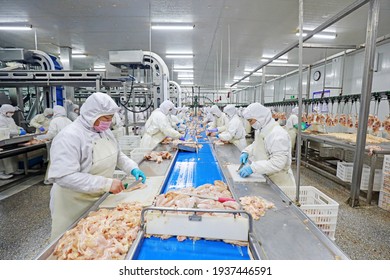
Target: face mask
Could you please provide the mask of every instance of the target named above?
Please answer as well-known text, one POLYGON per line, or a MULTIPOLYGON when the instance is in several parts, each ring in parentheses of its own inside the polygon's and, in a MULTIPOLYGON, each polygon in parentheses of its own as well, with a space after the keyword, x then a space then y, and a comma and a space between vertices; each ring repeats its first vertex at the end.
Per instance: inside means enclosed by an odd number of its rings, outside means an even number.
POLYGON ((252 125, 252 129, 253 128, 256 130, 261 130, 261 126, 259 122, 257 121, 252 125))
POLYGON ((13 113, 6 113, 6 116, 10 118, 15 114, 13 113))
POLYGON ((48 115, 47 118, 50 119, 54 116, 51 115, 48 115))
POLYGON ((94 126, 94 129, 98 132, 102 132, 110 128, 110 126, 112 122, 113 121, 104 122, 106 121, 99 121, 99 125, 98 126, 94 126))

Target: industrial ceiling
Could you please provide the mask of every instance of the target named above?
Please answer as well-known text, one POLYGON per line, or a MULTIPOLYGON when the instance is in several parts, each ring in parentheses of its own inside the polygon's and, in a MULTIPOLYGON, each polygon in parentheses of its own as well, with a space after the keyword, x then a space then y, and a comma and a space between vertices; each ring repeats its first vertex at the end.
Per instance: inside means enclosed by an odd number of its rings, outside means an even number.
MULTIPOLYGON (((11 47, 40 50, 49 53, 58 55, 61 47, 70 47, 73 53, 80 53, 88 55, 82 58, 73 58, 73 70, 92 70, 96 66, 105 66, 108 73, 114 72, 116 68, 108 63, 108 54, 110 50, 138 50, 151 51, 162 57, 170 70, 170 79, 180 83, 185 82, 199 86, 204 90, 223 89, 234 83, 234 79, 245 77, 245 70, 252 70, 262 64, 261 59, 266 56, 272 57, 298 40, 297 34, 299 19, 299 0, 125 0, 0 0, 0 24, 24 22, 32 27, 32 31, 12 31, 0 30, 0 47, 5 48, 11 47), (195 27, 190 30, 151 30, 151 25, 156 23, 187 23, 195 27), (193 73, 181 73, 194 79, 178 80, 179 73, 172 70, 178 67, 193 68, 193 73), (192 57, 179 59, 166 57, 166 53, 193 53, 192 57)), ((353 45, 358 46, 365 43, 369 5, 364 5, 326 30, 335 34, 335 39, 312 38, 306 43, 329 45, 353 45)), ((355 0, 303 0, 303 13, 304 29, 313 29, 355 2, 355 0)), ((305 48, 303 52, 303 64, 311 64, 343 50, 327 48, 305 48)), ((390 35, 390 0, 380 0, 380 7, 378 37, 390 35)), ((266 68, 267 80, 274 75, 287 73, 297 68, 289 66, 266 68)), ((287 54, 288 64, 298 64, 298 49, 294 49, 287 54)), ((238 85, 255 85, 261 81, 261 77, 251 77, 248 82, 242 82, 238 85)))

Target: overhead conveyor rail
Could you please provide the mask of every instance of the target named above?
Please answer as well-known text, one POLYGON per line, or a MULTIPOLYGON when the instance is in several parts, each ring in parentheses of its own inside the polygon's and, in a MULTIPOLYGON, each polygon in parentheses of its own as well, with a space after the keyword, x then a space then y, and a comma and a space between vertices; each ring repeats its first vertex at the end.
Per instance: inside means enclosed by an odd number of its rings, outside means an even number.
POLYGON ((59 86, 57 85, 72 86, 95 87, 100 88, 100 86, 114 87, 118 87, 122 86, 122 81, 119 79, 111 78, 107 78, 105 71, 27 71, 20 70, 16 71, 0 71, 0 87, 9 87, 34 86, 59 86))

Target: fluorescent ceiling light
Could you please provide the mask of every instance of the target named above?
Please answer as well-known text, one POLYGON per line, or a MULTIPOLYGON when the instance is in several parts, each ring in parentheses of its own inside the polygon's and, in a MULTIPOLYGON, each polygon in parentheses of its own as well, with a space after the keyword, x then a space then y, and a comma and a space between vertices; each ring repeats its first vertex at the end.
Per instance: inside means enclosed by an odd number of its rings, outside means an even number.
MULTIPOLYGON (((262 72, 256 72, 251 75, 252 76, 262 76, 262 72)), ((253 71, 244 71, 245 76, 246 75, 251 73, 253 71)))
POLYGON ((194 29, 195 25, 191 24, 170 23, 169 23, 152 23, 151 28, 151 29, 158 30, 190 30, 194 29))
POLYGON ((72 57, 75 58, 84 58, 88 56, 85 54, 80 54, 82 53, 79 54, 75 53, 77 54, 72 54, 72 57))
POLYGON ((191 77, 179 77, 176 79, 181 80, 192 80, 195 78, 191 77))
POLYGON ((182 80, 181 85, 193 85, 193 82, 187 82, 183 81, 182 80))
POLYGON ((0 30, 12 30, 16 31, 21 30, 19 31, 26 30, 32 30, 32 25, 26 26, 17 26, 7 25, 3 25, 1 26, 0 24, 0 30))
POLYGON ((173 69, 174 72, 183 72, 192 73, 195 71, 192 69, 186 69, 182 68, 184 69, 173 69))
POLYGON ((99 65, 101 66, 97 65, 93 67, 95 68, 93 69, 105 69, 107 68, 103 65, 99 65))
MULTIPOLYGON (((280 59, 276 59, 271 62, 273 63, 288 63, 288 60, 287 59, 283 59, 279 58, 280 59)), ((263 62, 267 62, 271 60, 267 58, 266 58, 262 58, 261 61, 263 62)))
MULTIPOLYGON (((337 34, 332 32, 322 32, 318 33, 314 35, 313 34, 313 38, 328 39, 335 39, 337 36, 337 34)), ((306 31, 304 30, 302 34, 303 37, 306 37, 307 35, 306 31)), ((299 31, 298 32, 297 30, 296 35, 299 36, 299 31)))
POLYGON ((192 54, 166 54, 166 58, 192 58, 195 56, 192 54))

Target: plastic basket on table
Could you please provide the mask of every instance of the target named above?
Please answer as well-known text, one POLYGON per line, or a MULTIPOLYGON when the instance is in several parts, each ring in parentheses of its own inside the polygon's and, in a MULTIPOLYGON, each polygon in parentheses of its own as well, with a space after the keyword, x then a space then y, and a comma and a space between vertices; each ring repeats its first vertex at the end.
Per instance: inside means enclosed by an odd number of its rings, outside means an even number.
MULTIPOLYGON (((339 204, 334 200, 329 197, 316 188, 312 186, 300 186, 300 194, 299 196, 301 205, 300 209, 316 224, 330 239, 335 240, 335 233, 336 229, 338 212, 339 204)), ((296 194, 296 188, 292 187, 283 187, 281 188, 290 199, 294 201, 296 194)))

